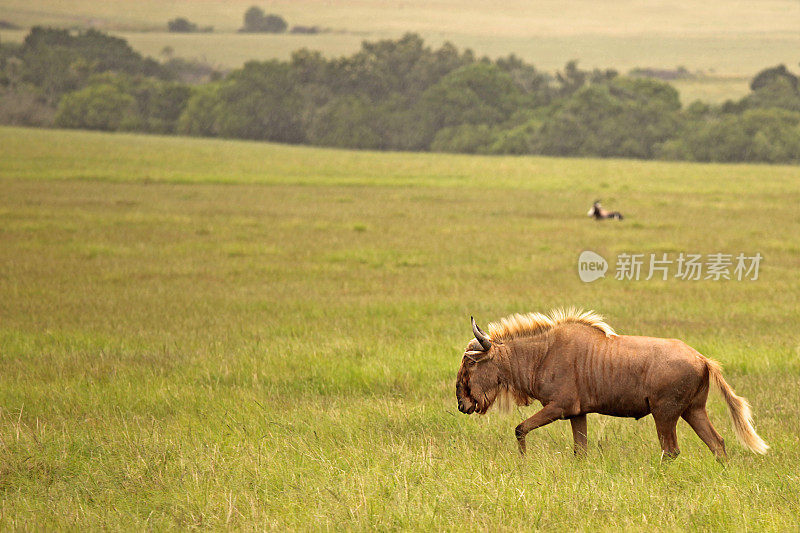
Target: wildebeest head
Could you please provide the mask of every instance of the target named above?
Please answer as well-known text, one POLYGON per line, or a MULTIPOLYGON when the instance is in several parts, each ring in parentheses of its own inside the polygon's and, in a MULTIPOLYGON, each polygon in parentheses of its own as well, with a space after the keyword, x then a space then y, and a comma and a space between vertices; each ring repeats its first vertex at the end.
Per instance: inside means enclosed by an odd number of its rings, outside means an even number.
POLYGON ((475 338, 470 341, 464 354, 457 377, 456 390, 459 411, 466 414, 476 413, 484 414, 496 399, 501 386, 499 369, 493 361, 493 344, 489 336, 478 327, 473 318, 472 327, 475 338))
POLYGON ((596 200, 593 204, 592 208, 588 211, 587 215, 591 217, 595 215, 597 211, 601 208, 600 201, 601 200, 596 200))

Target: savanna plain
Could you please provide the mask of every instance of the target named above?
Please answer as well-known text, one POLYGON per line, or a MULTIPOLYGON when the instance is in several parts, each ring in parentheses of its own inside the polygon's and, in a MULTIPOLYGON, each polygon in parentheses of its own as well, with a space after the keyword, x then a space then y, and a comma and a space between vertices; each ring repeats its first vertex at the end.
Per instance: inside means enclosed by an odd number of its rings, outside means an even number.
POLYGON ((628 161, 355 152, 221 140, 0 128, 0 529, 123 529, 224 528, 291 530, 349 529, 610 530, 785 530, 800 527, 800 340, 798 336, 800 285, 800 167, 628 161), (456 411, 454 376, 470 334, 469 315, 484 323, 508 314, 571 305, 595 309, 620 333, 678 337, 724 365, 726 380, 753 404, 757 431, 772 447, 765 457, 750 453, 736 443, 722 400, 713 392, 708 405, 713 423, 726 439, 730 461, 721 466, 683 421, 678 424, 681 456, 663 464, 651 416, 637 421, 589 415, 589 456, 573 457, 569 424, 559 421, 528 435, 528 457, 518 456, 512 428, 537 406, 468 417, 456 411), (612 276, 585 284, 577 276, 577 256, 588 248, 612 260, 618 252, 763 254, 757 281, 617 281, 612 276), (594 222, 584 215, 596 197, 627 215, 623 221, 594 222))

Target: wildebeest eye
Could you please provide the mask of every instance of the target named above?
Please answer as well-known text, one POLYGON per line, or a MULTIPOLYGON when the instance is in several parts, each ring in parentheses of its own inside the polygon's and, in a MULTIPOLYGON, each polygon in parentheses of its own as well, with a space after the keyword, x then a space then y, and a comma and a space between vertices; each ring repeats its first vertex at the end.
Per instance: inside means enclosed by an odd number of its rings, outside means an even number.
POLYGON ((477 366, 477 364, 481 361, 467 357, 465 361, 466 366, 471 369, 477 366))

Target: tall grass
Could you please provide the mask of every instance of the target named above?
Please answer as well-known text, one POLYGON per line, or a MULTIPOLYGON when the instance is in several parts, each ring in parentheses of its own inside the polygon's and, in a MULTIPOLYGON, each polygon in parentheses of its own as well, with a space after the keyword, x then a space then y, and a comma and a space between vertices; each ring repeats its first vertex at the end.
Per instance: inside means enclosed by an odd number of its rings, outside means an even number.
POLYGON ((237 142, 2 128, 0 140, 0 528, 99 528, 388 529, 626 529, 781 530, 798 526, 800 378, 798 324, 799 167, 701 165, 624 161, 364 153, 237 142), (452 388, 462 349, 470 337, 469 314, 484 322, 511 312, 546 309, 575 304, 602 312, 619 333, 679 337, 724 364, 727 381, 753 404, 757 430, 773 448, 762 458, 737 446, 722 400, 711 396, 711 420, 727 441, 731 462, 721 467, 687 425, 679 423, 680 458, 662 466, 653 421, 589 416, 590 455, 573 459, 568 423, 558 422, 530 434, 528 458, 518 458, 512 428, 536 407, 478 418, 458 414, 452 388), (765 258, 758 281, 578 281, 576 260, 584 248, 612 257, 619 252, 761 252, 765 258), (596 197, 627 215, 624 222, 595 223, 584 214, 596 197))

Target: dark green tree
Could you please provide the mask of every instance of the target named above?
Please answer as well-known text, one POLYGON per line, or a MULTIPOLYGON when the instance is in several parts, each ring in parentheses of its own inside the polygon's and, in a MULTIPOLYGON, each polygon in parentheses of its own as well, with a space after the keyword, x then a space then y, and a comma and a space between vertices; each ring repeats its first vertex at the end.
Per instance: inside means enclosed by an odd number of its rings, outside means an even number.
POLYGON ((727 110, 741 113, 744 109, 759 108, 780 108, 793 111, 800 111, 800 90, 798 86, 798 78, 788 71, 784 65, 766 69, 757 74, 751 83, 752 92, 739 102, 728 106, 727 110))
POLYGON ((240 30, 241 32, 256 33, 282 33, 286 31, 288 27, 287 23, 281 16, 272 14, 265 14, 264 11, 256 6, 252 6, 244 13, 244 22, 243 26, 240 30))
POLYGON ((543 122, 534 142, 534 151, 552 155, 565 155, 652 158, 660 145, 677 135, 680 124, 680 104, 677 91, 665 83, 643 78, 617 78, 607 83, 593 84, 585 87, 557 106, 554 113, 543 122))
POLYGON ((784 82, 789 84, 794 91, 798 90, 798 78, 790 72, 788 70, 785 65, 781 64, 780 65, 762 70, 755 76, 751 82, 750 87, 751 91, 756 91, 762 88, 767 87, 776 82, 784 82))
POLYGON ((198 31, 198 26, 187 19, 183 17, 179 17, 168 21, 167 25, 169 32, 182 33, 190 33, 198 31))
POLYGON ((303 105, 291 67, 286 63, 275 61, 267 62, 249 62, 241 69, 232 73, 220 87, 218 92, 219 102, 217 106, 216 127, 220 136, 294 143, 303 141, 305 137, 300 117, 303 105))
POLYGON ((114 131, 118 130, 127 116, 132 113, 135 102, 134 98, 120 90, 116 85, 108 83, 93 85, 66 95, 60 101, 55 119, 55 124, 60 127, 93 129, 114 131))
POLYGON ((670 148, 683 158, 699 161, 734 162, 747 161, 756 161, 776 163, 800 162, 800 113, 774 108, 772 109, 749 109, 740 114, 722 114, 704 121, 697 122, 686 128, 678 143, 670 148))
POLYGON ((179 133, 198 136, 215 136, 219 134, 217 121, 222 103, 219 96, 220 83, 211 83, 192 88, 192 93, 178 121, 177 129, 179 133))
POLYGON ((49 102, 56 103, 63 94, 85 86, 91 75, 106 72, 114 72, 163 78, 168 77, 159 64, 150 58, 146 59, 136 52, 122 39, 110 36, 95 30, 88 30, 74 35, 67 30, 33 27, 26 37, 19 51, 19 57, 22 61, 21 74, 22 81, 38 87, 49 102))
POLYGON ((495 65, 481 62, 462 67, 446 75, 437 83, 423 93, 420 103, 420 117, 425 121, 420 125, 433 135, 440 129, 467 124, 483 124, 489 126, 497 125, 507 120, 521 103, 521 93, 509 74, 495 65))
POLYGON ((488 151, 489 147, 496 141, 496 135, 494 129, 486 124, 475 125, 471 124, 465 124, 457 126, 444 128, 438 131, 429 148, 433 151, 467 153, 479 153, 488 151))
POLYGON ((312 143, 327 146, 367 149, 376 149, 383 148, 381 138, 377 131, 376 117, 373 106, 363 97, 350 95, 335 98, 330 101, 317 112, 309 125, 307 132, 308 140, 312 143))

